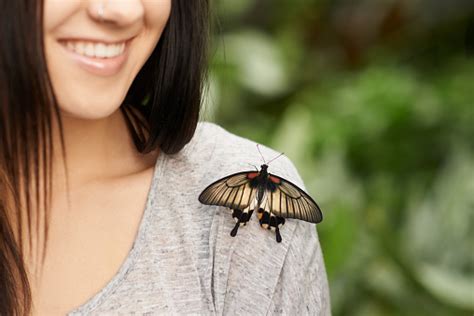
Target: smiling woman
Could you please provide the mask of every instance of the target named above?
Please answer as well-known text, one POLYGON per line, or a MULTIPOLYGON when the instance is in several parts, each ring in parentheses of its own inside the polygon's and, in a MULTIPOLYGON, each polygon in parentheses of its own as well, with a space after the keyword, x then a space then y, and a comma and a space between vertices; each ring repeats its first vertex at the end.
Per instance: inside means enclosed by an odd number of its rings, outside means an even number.
MULTIPOLYGON (((198 203, 198 194, 210 180, 239 168, 242 163, 255 162, 255 143, 231 134, 214 124, 198 122, 207 65, 209 15, 208 0, 89 0, 85 1, 30 0, 26 1, 5 1, 1 3, 0 31, 0 315, 80 315, 120 313, 232 314, 237 313, 330 314, 326 274, 316 231, 313 225, 289 219, 282 230, 283 241, 276 246, 273 236, 253 223, 235 239, 228 234, 231 216, 219 208, 198 203)), ((281 158, 272 165, 273 170, 303 188, 301 179, 289 159, 281 158)), ((263 155, 274 156, 274 150, 263 147, 263 155)))
MULTIPOLYGON (((92 119, 107 117, 119 107, 137 75, 154 50, 171 15, 171 0, 147 1, 110 1, 106 4, 102 18, 97 17, 102 1, 65 1, 46 0, 44 6, 44 39, 46 58, 49 72, 61 110, 71 116, 92 119)), ((170 34, 165 34, 163 41, 171 41, 170 34)), ((176 10, 174 15, 182 14, 181 10, 176 10)), ((164 66, 168 66, 165 60, 160 59, 164 66)))
MULTIPOLYGON (((71 294, 68 302, 43 302, 56 291, 67 290, 62 284, 49 282, 47 271, 55 271, 58 280, 64 277, 59 271, 73 275, 77 266, 54 265, 55 259, 74 253, 72 240, 84 240, 70 231, 58 238, 71 245, 69 253, 61 253, 59 244, 54 240, 55 227, 63 227, 73 219, 74 210, 83 208, 88 200, 105 217, 105 201, 113 199, 121 191, 107 188, 135 185, 128 195, 134 205, 122 236, 129 237, 113 254, 107 252, 99 258, 112 262, 111 275, 118 264, 113 259, 122 259, 132 244, 158 153, 173 153, 178 151, 191 139, 198 119, 200 96, 205 68, 207 29, 207 1, 172 1, 63 1, 3 1, 0 23, 0 168, 2 176, 0 183, 1 254, 0 267, 0 315, 25 314, 30 310, 31 288, 37 313, 50 315, 53 306, 75 305, 85 298, 71 294), (39 271, 42 244, 44 265, 42 279, 35 271, 39 271), (91 197, 83 192, 102 194, 102 199, 91 197), (150 99, 149 107, 144 108, 141 103, 146 97, 150 99), (98 10, 104 3, 103 16, 98 17, 98 10), (12 201, 7 208, 6 200, 12 201), (46 254, 47 244, 51 250, 46 254)), ((85 228, 82 233, 96 240, 85 228)), ((87 289, 79 288, 75 293, 86 293, 87 289)), ((106 274, 98 283, 110 276, 106 274)))

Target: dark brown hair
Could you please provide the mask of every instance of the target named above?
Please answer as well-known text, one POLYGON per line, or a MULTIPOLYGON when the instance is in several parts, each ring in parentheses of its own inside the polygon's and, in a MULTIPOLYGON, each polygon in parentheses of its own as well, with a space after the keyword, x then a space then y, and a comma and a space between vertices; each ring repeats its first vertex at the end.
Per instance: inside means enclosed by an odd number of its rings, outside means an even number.
MULTIPOLYGON (((38 235, 39 208, 44 209, 44 223, 45 241, 43 245, 43 261, 46 245, 48 228, 47 211, 50 203, 52 182, 51 175, 53 146, 61 145, 61 153, 65 157, 63 130, 58 106, 47 70, 43 44, 43 1, 32 0, 0 1, 0 247, 0 315, 27 315, 31 313, 31 290, 26 271, 23 235, 26 231, 31 246, 34 226, 38 235), (53 143, 52 124, 56 122, 58 126, 60 138, 59 144, 53 143), (35 223, 32 222, 32 214, 37 214, 35 223)), ((198 121, 202 94, 207 67, 207 53, 209 33, 209 0, 172 0, 171 15, 159 41, 152 54, 134 80, 120 108, 124 116, 137 149, 140 153, 147 153, 157 148, 166 153, 176 153, 192 138, 198 121)))

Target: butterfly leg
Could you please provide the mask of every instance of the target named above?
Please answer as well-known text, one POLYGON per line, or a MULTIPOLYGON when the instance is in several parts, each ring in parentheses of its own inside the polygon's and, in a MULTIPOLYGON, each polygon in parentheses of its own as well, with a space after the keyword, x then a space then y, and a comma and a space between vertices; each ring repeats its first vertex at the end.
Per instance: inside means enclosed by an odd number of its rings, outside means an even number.
POLYGON ((276 235, 276 239, 277 243, 282 241, 281 235, 279 229, 280 225, 282 225, 285 223, 285 219, 282 217, 277 216, 261 208, 259 208, 257 212, 257 216, 259 219, 260 224, 262 228, 270 230, 274 230, 276 235))
POLYGON ((230 233, 233 238, 237 233, 238 228, 241 226, 245 226, 252 216, 253 210, 250 210, 248 207, 243 210, 235 209, 233 209, 232 217, 236 220, 236 224, 230 233))

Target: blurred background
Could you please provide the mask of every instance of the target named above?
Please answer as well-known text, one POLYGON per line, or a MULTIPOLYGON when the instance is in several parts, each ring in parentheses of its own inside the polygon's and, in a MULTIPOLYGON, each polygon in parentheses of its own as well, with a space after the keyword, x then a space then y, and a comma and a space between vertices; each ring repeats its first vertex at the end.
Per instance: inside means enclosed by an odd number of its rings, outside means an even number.
POLYGON ((214 6, 217 25, 214 30, 210 84, 205 106, 204 119, 216 122, 233 132, 284 152, 296 165, 310 193, 321 206, 325 219, 317 226, 330 282, 333 315, 473 315, 474 306, 474 1, 398 0, 327 1, 321 0, 216 0, 214 6))

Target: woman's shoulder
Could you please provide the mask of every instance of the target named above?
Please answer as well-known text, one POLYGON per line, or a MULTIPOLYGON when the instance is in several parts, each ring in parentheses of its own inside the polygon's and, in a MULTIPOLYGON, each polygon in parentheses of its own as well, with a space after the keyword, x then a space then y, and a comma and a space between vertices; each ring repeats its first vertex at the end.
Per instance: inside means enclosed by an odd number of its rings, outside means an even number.
MULTIPOLYGON (((217 176, 225 176, 232 173, 259 168, 264 163, 279 155, 281 153, 264 145, 259 144, 259 147, 265 161, 262 158, 257 147, 257 142, 235 134, 214 123, 206 122, 200 122, 197 128, 194 136, 190 143, 185 147, 186 156, 193 157, 193 161, 209 168, 202 168, 207 170, 206 176, 213 174, 217 176)), ((273 161, 269 167, 269 172, 279 175, 304 188, 304 184, 293 163, 285 155, 273 161)))
MULTIPOLYGON (((214 291, 213 296, 216 310, 220 313, 265 313, 271 309, 290 311, 293 307, 289 301, 274 302, 274 296, 279 294, 282 286, 281 282, 287 282, 292 291, 297 291, 298 284, 302 282, 298 269, 302 268, 295 259, 322 257, 318 239, 314 224, 288 218, 280 230, 283 242, 277 243, 275 239, 275 232, 260 227, 257 216, 253 216, 246 226, 240 227, 235 238, 229 235, 235 224, 230 208, 202 205, 197 208, 200 214, 212 214, 206 234, 206 243, 212 263, 211 275, 214 291)), ((199 124, 195 136, 186 149, 186 159, 201 171, 193 170, 196 183, 196 200, 199 193, 208 185, 216 180, 233 173, 255 169, 252 165, 259 167, 263 162, 258 150, 256 142, 234 134, 215 124, 205 122, 199 124)), ((304 184, 293 163, 287 157, 283 156, 270 163, 269 172, 285 178, 304 189, 304 184)), ((267 162, 281 153, 266 146, 260 145, 260 151, 267 162)), ((307 272, 319 271, 321 281, 326 279, 322 260, 307 272)), ((322 289, 325 284, 318 284, 322 289)))

